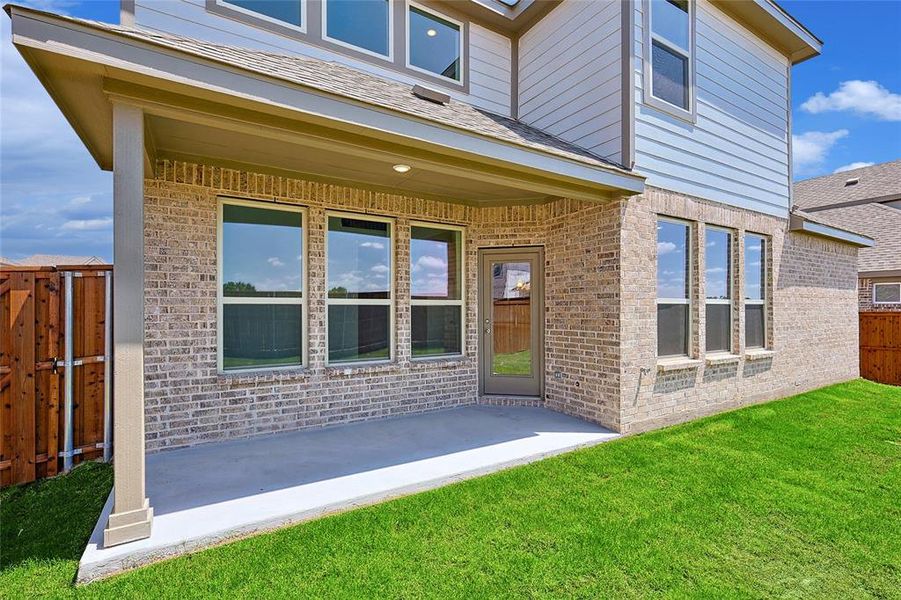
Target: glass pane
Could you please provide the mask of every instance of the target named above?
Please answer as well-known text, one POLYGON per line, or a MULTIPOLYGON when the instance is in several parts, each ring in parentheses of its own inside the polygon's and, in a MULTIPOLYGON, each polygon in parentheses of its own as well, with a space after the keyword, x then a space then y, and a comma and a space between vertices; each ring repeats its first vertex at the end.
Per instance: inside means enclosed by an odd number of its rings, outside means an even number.
POLYGON ((706 239, 705 258, 705 282, 706 298, 711 299, 726 299, 731 298, 731 234, 724 231, 707 229, 705 235, 706 239))
POLYGON ((531 324, 531 264, 526 262, 493 263, 492 270, 492 315, 493 349, 492 372, 498 375, 517 375, 530 376, 532 371, 531 324))
POLYGON ((667 356, 688 355, 689 308, 687 304, 657 304, 657 326, 658 356, 667 356))
POLYGON ((459 26, 439 18, 412 6, 409 15, 409 40, 410 64, 442 76, 457 80, 461 79, 460 66, 460 30, 459 26))
POLYGON ((329 228, 327 244, 328 262, 328 297, 333 298, 351 298, 390 299, 391 279, 390 224, 383 222, 376 222, 353 218, 331 216, 327 219, 329 228))
POLYGON ((876 284, 874 287, 874 301, 882 303, 901 303, 901 284, 876 284))
POLYGON ((765 343, 764 318, 764 305, 745 305, 745 345, 749 348, 756 348, 763 347, 765 343))
POLYGON ((731 309, 730 305, 723 304, 706 305, 706 348, 707 352, 723 351, 731 351, 731 309))
POLYGON ((227 0, 228 4, 234 5, 283 22, 298 26, 302 26, 301 0, 227 0))
POLYGON ((688 98, 688 63, 685 57, 675 53, 655 41, 652 46, 652 92, 654 97, 687 110, 689 105, 688 98))
POLYGON ((302 216, 301 212, 227 204, 223 204, 222 242, 222 274, 223 296, 230 297, 300 297, 302 290, 302 216))
POLYGON ((329 363, 376 360, 386 360, 390 358, 390 307, 386 305, 330 305, 328 310, 329 363))
POLYGON ((411 265, 411 294, 413 299, 452 299, 457 300, 461 299, 462 265, 461 231, 413 226, 411 230, 411 245, 410 249, 411 265))
POLYGON ((687 51, 689 47, 689 23, 688 4, 686 0, 652 0, 651 7, 651 21, 653 33, 663 37, 669 41, 687 51))
POLYGON ((389 0, 326 0, 327 36, 384 56, 388 56, 389 34, 389 0))
POLYGON ((744 257, 745 265, 745 298, 753 300, 764 300, 766 287, 765 280, 765 240, 760 236, 749 234, 745 234, 745 241, 744 257))
POLYGON ((300 365, 302 352, 302 306, 293 304, 261 305, 257 304, 224 304, 223 309, 222 333, 223 337, 223 369, 254 368, 293 365, 300 365))
POLYGON ((689 225, 667 221, 658 221, 657 226, 657 298, 685 299, 689 298, 688 259, 688 247, 689 225))
POLYGON ((433 305, 413 305, 412 310, 412 356, 417 357, 461 354, 461 306, 433 305))

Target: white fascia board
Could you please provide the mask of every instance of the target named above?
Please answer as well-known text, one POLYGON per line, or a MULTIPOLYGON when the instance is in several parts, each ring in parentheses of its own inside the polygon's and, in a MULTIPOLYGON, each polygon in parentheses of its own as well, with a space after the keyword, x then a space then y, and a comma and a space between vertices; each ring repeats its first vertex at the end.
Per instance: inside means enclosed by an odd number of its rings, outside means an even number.
POLYGON ((843 242, 860 247, 872 247, 876 244, 872 238, 834 227, 811 221, 799 215, 792 215, 790 230, 797 231, 819 236, 843 242))
POLYGON ((595 166, 449 127, 307 88, 193 55, 60 19, 12 7, 13 41, 17 45, 55 53, 119 69, 290 110, 342 124, 346 129, 403 138, 453 153, 485 158, 519 169, 569 180, 574 183, 639 193, 644 191, 644 176, 595 166))

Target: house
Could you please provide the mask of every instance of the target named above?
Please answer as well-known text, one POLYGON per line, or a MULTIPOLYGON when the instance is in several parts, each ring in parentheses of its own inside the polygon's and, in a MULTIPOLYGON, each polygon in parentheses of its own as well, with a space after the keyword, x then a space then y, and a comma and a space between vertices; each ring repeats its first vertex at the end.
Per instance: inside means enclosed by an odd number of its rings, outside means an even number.
POLYGON ((0 260, 0 264, 11 266, 22 266, 37 267, 65 265, 102 265, 107 263, 103 259, 97 256, 76 256, 35 254, 12 262, 0 260))
POLYGON ((115 491, 102 545, 110 547, 145 538, 152 533, 154 499, 145 493, 146 454, 267 434, 480 404, 541 406, 628 434, 857 377, 856 285, 857 251, 872 239, 791 211, 791 66, 819 54, 822 42, 771 0, 574 1, 492 0, 341 3, 337 1, 123 1, 122 24, 111 26, 11 5, 13 41, 101 167, 114 172, 115 339, 115 491))
POLYGON ((794 203, 805 212, 840 227, 852 229, 875 240, 875 246, 862 249, 859 254, 858 295, 860 311, 901 311, 901 159, 797 182, 794 187, 794 203))

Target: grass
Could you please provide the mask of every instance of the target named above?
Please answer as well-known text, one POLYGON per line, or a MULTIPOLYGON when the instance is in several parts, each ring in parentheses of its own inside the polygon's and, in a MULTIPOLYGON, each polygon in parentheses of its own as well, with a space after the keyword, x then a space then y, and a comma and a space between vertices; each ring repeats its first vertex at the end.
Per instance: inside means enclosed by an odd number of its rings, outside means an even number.
POLYGON ((525 350, 520 352, 510 353, 495 353, 492 368, 494 374, 503 375, 529 375, 531 372, 531 350, 525 350))
POLYGON ((79 552, 109 486, 109 470, 102 466, 81 467, 67 477, 3 493, 3 570, 0 574, 0 596, 37 596, 206 598, 210 597, 325 597, 578 598, 666 596, 671 597, 765 597, 900 598, 901 587, 901 389, 856 381, 614 442, 474 480, 236 542, 118 576, 77 590, 71 586, 79 552))

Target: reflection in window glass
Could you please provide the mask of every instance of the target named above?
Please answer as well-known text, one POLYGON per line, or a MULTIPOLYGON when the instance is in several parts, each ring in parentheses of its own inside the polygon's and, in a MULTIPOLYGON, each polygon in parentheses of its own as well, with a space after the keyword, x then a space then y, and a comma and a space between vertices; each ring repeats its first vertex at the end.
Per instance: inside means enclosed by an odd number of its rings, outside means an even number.
POLYGON ((302 20, 302 4, 301 0, 226 0, 227 3, 261 15, 299 27, 303 25, 302 20))
POLYGON ((689 9, 687 0, 651 0, 651 25, 653 33, 664 38, 671 43, 687 51, 689 44, 689 9))
POLYGON ((461 35, 460 26, 418 8, 411 6, 409 10, 409 30, 408 34, 409 50, 409 61, 411 65, 441 76, 460 81, 461 77, 460 53, 461 45, 461 35))
POLYGON ((461 306, 426 304, 419 305, 413 304, 412 309, 412 356, 419 357, 457 355, 462 351, 461 343, 462 339, 461 306))
POLYGON ((389 56, 389 26, 390 12, 388 0, 325 0, 326 20, 326 37, 384 56, 389 56))
POLYGON ((705 279, 706 301, 705 315, 706 321, 706 351, 711 352, 731 350, 731 334, 732 316, 731 303, 732 291, 731 277, 732 235, 728 232, 707 227, 705 237, 705 279))
POLYGON ((411 229, 410 252, 411 299, 412 307, 412 353, 414 357, 436 356, 462 353, 462 314, 463 308, 462 293, 463 269, 462 232, 457 229, 413 225, 411 229))
POLYGON ((691 56, 690 51, 690 18, 689 5, 686 0, 650 0, 650 49, 651 93, 654 97, 674 106, 688 111, 690 106, 690 84, 689 77, 691 56))
POLYGON ((531 264, 527 262, 504 262, 495 264, 492 270, 492 358, 491 365, 493 374, 505 376, 530 376, 532 372, 531 264))
POLYGON ((663 220, 658 220, 657 225, 657 345, 659 356, 689 355, 689 321, 690 307, 689 268, 689 242, 690 228, 688 224, 663 220))
POLYGON ((302 213, 297 210, 225 200, 222 205, 220 272, 221 276, 219 293, 222 304, 221 333, 222 368, 226 370, 270 367, 302 364, 302 340, 303 244, 302 213))
POLYGON ((390 359, 390 305, 329 305, 328 310, 328 357, 330 363, 381 360, 390 359))
POLYGON ((676 106, 686 109, 688 108, 688 59, 672 51, 656 41, 652 44, 652 77, 653 95, 658 98, 676 106))
POLYGON ((874 302, 879 303, 901 303, 901 283, 875 283, 873 291, 874 291, 873 298, 874 302))
POLYGON ((761 236, 753 234, 746 234, 744 238, 745 306, 745 345, 749 348, 766 347, 766 239, 761 236))

